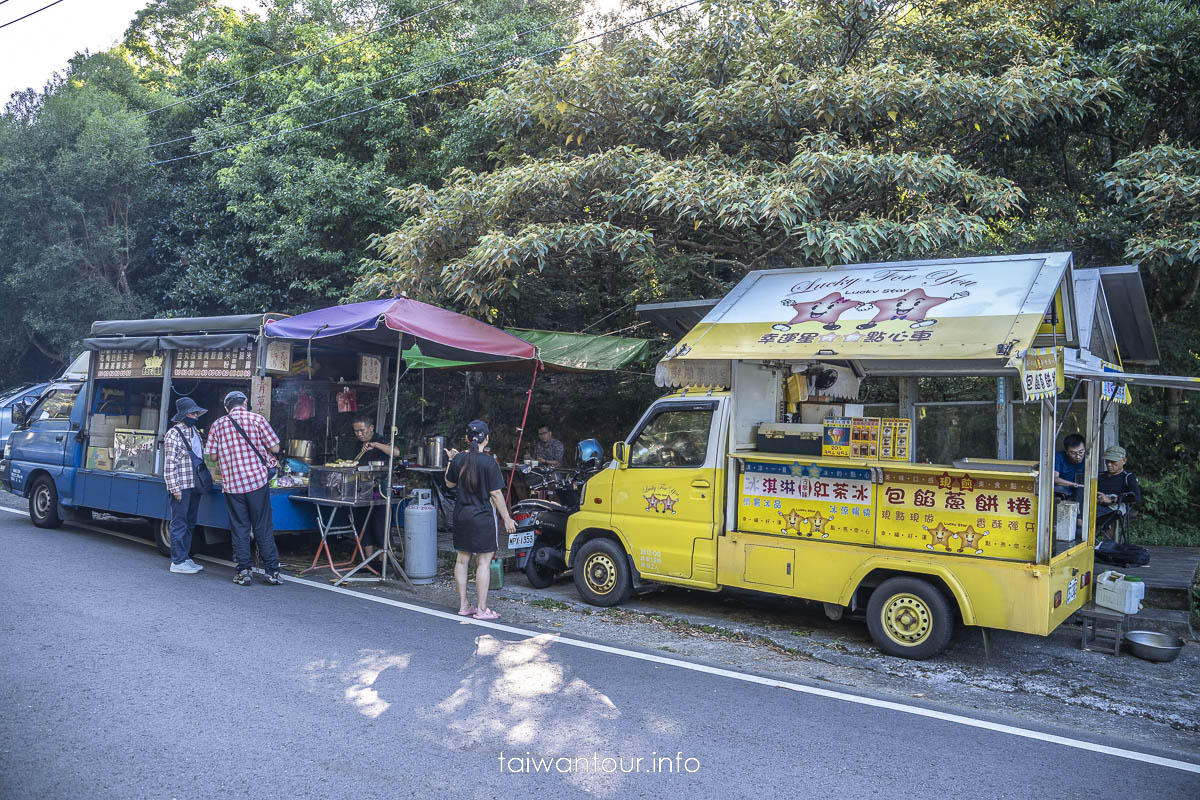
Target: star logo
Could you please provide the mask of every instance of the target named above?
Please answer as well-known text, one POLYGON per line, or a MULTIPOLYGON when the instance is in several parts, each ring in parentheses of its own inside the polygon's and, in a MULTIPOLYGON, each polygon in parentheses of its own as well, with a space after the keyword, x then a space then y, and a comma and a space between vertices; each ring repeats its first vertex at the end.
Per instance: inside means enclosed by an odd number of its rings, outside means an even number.
POLYGON ((673 498, 669 497, 662 498, 662 504, 664 512, 675 513, 674 508, 677 501, 673 498))
POLYGON ((861 334, 855 332, 844 336, 843 341, 848 343, 852 342, 856 342, 863 338, 861 334))
POLYGON ((831 333, 820 336, 820 341, 825 342, 833 342, 840 338, 838 334, 831 333))

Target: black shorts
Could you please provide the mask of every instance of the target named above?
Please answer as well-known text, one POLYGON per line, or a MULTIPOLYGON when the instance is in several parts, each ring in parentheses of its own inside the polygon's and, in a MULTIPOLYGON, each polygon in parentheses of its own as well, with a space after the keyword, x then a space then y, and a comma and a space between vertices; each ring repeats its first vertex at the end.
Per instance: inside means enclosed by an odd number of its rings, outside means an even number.
POLYGON ((485 510, 477 511, 459 506, 456 510, 453 528, 453 543, 456 551, 475 554, 494 552, 499 549, 499 520, 494 509, 490 506, 485 510))

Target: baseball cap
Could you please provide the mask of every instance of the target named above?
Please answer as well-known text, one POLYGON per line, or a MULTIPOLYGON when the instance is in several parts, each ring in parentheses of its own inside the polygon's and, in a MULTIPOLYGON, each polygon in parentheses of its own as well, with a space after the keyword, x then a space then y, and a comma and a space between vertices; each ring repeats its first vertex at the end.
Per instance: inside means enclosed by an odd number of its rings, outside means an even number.
POLYGON ((1126 451, 1123 447, 1117 446, 1111 446, 1104 450, 1103 455, 1103 459, 1107 461, 1116 461, 1126 457, 1126 451))
POLYGON ((223 404, 227 410, 231 405, 243 403, 247 401, 247 396, 243 391, 235 390, 226 394, 223 401, 223 404))
POLYGON ((489 434, 489 428, 486 422, 479 420, 473 420, 467 424, 467 432, 470 439, 474 441, 480 441, 489 434))

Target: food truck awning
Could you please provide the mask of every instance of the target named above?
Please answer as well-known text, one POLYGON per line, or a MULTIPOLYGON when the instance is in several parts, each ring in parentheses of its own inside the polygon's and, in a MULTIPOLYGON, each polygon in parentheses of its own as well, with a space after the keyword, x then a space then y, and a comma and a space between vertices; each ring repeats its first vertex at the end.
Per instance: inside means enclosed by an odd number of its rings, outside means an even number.
POLYGON ((1035 345, 1078 346, 1073 293, 1069 276, 1072 260, 1070 252, 756 271, 750 273, 659 362, 655 380, 661 385, 680 385, 706 378, 714 383, 731 360, 797 360, 849 362, 862 374, 936 373, 945 370, 976 374, 1012 372, 1011 357, 1035 345))
MULTIPOLYGON (((647 362, 649 355, 649 341, 633 338, 508 328, 507 332, 532 344, 538 349, 539 356, 547 371, 572 372, 610 371, 623 368, 631 364, 647 362)), ((428 357, 418 347, 404 351, 403 357, 410 368, 469 368, 476 362, 454 361, 428 357)))
POLYGON ((97 321, 92 324, 89 337, 83 342, 85 350, 131 350, 146 351, 192 349, 222 350, 245 348, 253 343, 265 322, 287 318, 284 314, 264 313, 258 314, 198 317, 162 318, 138 320, 113 320, 97 321))
POLYGON ((360 351, 387 354, 396 351, 398 334, 402 335, 404 348, 418 346, 424 354, 438 358, 478 362, 488 362, 535 359, 537 353, 533 345, 502 330, 461 314, 407 298, 402 297, 363 302, 320 309, 281 320, 270 321, 263 329, 267 338, 282 338, 302 341, 316 340, 360 351))

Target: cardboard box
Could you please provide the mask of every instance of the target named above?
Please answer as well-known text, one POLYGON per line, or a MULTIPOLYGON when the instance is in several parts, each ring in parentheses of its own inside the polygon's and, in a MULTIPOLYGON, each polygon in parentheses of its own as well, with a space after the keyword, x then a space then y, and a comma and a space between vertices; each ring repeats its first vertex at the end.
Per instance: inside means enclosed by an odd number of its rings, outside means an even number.
POLYGON ((112 469, 112 452, 110 447, 104 447, 88 446, 87 451, 86 468, 94 470, 103 470, 107 471, 112 469))

